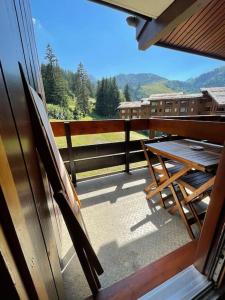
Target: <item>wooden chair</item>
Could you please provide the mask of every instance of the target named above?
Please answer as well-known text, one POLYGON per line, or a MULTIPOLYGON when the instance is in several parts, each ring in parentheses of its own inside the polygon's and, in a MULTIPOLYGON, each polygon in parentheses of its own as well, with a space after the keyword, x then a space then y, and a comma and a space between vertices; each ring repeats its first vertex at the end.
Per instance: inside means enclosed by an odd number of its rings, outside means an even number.
MULTIPOLYGON (((214 175, 212 174, 194 170, 184 175, 169 186, 175 202, 173 206, 169 207, 169 211, 173 213, 178 210, 190 236, 193 239, 197 238, 191 226, 194 222, 198 224, 200 231, 202 226, 202 220, 206 210, 199 213, 197 209, 197 204, 210 189, 214 182, 214 175), (192 216, 191 218, 188 218, 185 212, 185 207, 188 209, 192 216), (175 187, 179 187, 180 190, 183 197, 181 199, 175 187)), ((141 144, 144 151, 144 154, 148 164, 148 168, 152 179, 152 181, 147 187, 144 191, 148 192, 152 189, 156 188, 172 175, 182 169, 183 165, 174 161, 170 160, 165 160, 161 157, 157 156, 158 163, 154 164, 151 163, 150 153, 146 147, 144 141, 141 141, 141 144)), ((163 207, 165 208, 165 200, 168 198, 163 198, 160 191, 160 200, 163 207)))
MULTIPOLYGON (((157 187, 165 181, 167 177, 164 169, 161 163, 157 158, 156 156, 157 162, 157 164, 155 160, 153 165, 150 157, 151 153, 147 148, 145 144, 147 140, 140 140, 141 144, 148 166, 149 172, 151 177, 151 181, 145 189, 144 189, 146 193, 157 187)), ((177 172, 181 169, 182 169, 183 165, 171 160, 167 160, 165 163, 167 171, 169 172, 169 176, 177 172)), ((160 200, 162 207, 166 208, 165 202, 168 197, 163 198, 161 192, 159 192, 160 200)), ((171 185, 169 185, 170 190, 171 189, 171 185)), ((173 193, 172 189, 171 192, 173 193)))
POLYGON ((194 240, 197 236, 191 227, 195 222, 198 226, 200 231, 202 227, 202 221, 205 215, 207 208, 206 204, 204 208, 199 211, 199 203, 205 196, 210 194, 211 189, 214 183, 215 176, 212 174, 194 170, 194 171, 184 175, 174 183, 178 186, 183 196, 182 198, 179 197, 177 192, 174 190, 173 194, 176 204, 170 211, 172 213, 178 210, 190 236, 194 240), (192 216, 189 218, 185 212, 186 207, 192 216))
MULTIPOLYGON (((198 211, 198 204, 205 196, 210 195, 211 189, 214 182, 214 180, 215 176, 213 174, 209 173, 205 173, 200 171, 196 171, 196 172, 184 175, 179 180, 178 178, 177 183, 182 193, 183 197, 183 205, 188 207, 190 211, 194 217, 201 231, 203 218, 206 212, 206 208, 202 210, 198 211)), ((192 221, 191 218, 189 222, 189 226, 191 226, 192 221)))

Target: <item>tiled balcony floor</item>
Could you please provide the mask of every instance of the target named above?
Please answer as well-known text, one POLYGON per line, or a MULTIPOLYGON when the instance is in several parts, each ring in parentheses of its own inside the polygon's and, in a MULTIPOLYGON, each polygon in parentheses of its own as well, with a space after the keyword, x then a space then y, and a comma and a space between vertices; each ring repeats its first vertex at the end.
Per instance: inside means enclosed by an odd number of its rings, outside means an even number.
MULTIPOLYGON (((131 175, 124 173, 91 180, 78 183, 77 190, 81 200, 82 206, 82 212, 92 244, 100 260, 105 271, 100 278, 103 288, 129 275, 138 269, 154 261, 190 241, 189 237, 181 219, 178 215, 171 215, 157 204, 157 198, 152 201, 146 201, 143 190, 149 180, 147 169, 140 169, 142 170, 133 171, 131 175)), ((67 299, 85 299, 90 293, 73 249, 71 243, 65 228, 63 239, 63 275, 67 299)))

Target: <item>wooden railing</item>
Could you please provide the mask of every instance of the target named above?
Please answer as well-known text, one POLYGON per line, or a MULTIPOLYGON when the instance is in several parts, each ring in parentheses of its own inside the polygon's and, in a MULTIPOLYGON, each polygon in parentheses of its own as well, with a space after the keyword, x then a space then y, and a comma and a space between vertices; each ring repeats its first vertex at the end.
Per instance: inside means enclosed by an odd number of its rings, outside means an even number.
MULTIPOLYGON (((225 137, 225 121, 224 116, 212 115, 209 116, 172 117, 174 119, 164 118, 136 119, 128 120, 111 120, 89 121, 70 121, 60 122, 62 121, 52 122, 51 124, 55 137, 66 137, 67 145, 66 149, 61 147, 60 152, 67 169, 72 176, 72 180, 76 185, 76 174, 82 172, 91 171, 104 168, 108 168, 116 166, 123 165, 126 172, 130 172, 130 164, 146 160, 145 159, 139 140, 130 140, 130 131, 151 130, 160 131, 181 136, 202 140, 202 139, 221 144, 223 144, 225 137), (111 132, 124 132, 124 141, 120 142, 108 143, 72 147, 72 136, 102 133, 109 133, 111 132)), ((151 142, 156 142, 160 140, 167 140, 168 136, 152 139, 151 142)))
POLYGON ((149 119, 143 119, 141 120, 112 120, 88 121, 52 122, 51 124, 55 137, 66 137, 67 147, 59 149, 66 167, 72 177, 73 182, 76 183, 76 174, 82 172, 90 171, 122 165, 124 165, 124 170, 129 173, 130 169, 130 164, 133 163, 143 161, 145 160, 141 145, 139 140, 130 140, 130 131, 148 130, 149 119), (88 145, 72 147, 72 136, 103 133, 110 133, 112 132, 124 132, 124 141, 118 142, 88 145))

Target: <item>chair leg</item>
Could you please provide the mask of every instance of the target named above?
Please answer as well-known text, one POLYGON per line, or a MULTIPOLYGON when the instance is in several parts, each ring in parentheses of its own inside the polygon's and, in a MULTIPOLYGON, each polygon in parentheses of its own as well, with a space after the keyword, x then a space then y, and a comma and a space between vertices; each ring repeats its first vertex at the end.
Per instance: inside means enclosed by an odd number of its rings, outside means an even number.
POLYGON ((162 196, 162 194, 160 191, 159 194, 161 205, 163 208, 166 208, 164 200, 162 196))
MULTIPOLYGON (((159 183, 158 181, 154 171, 154 169, 149 159, 146 147, 143 141, 141 141, 142 148, 144 152, 145 157, 147 162, 150 175, 151 175, 152 181, 145 189, 145 190, 147 193, 151 192, 152 187, 153 187, 157 188, 159 184, 160 184, 163 179, 159 179, 159 183)), ((161 206, 165 208, 165 204, 161 193, 160 191, 159 194, 161 206)), ((146 195, 146 198, 148 201, 149 197, 148 199, 146 195)))
POLYGON ((155 182, 151 182, 145 189, 144 187, 144 191, 147 193, 151 191, 151 189, 155 188, 156 186, 155 182))
POLYGON ((188 232, 191 239, 195 239, 195 236, 192 229, 190 224, 189 223, 186 215, 184 211, 181 203, 178 197, 174 187, 172 183, 171 190, 173 194, 173 196, 175 200, 177 208, 182 219, 186 227, 188 232))
POLYGON ((196 211, 193 205, 193 203, 189 203, 188 205, 197 222, 197 224, 201 232, 202 226, 202 224, 196 211))
MULTIPOLYGON (((202 226, 202 225, 199 218, 197 213, 191 202, 190 203, 186 203, 186 204, 191 212, 193 216, 196 220, 196 222, 200 230, 201 230, 202 226)), ((185 199, 188 195, 184 187, 180 184, 178 184, 179 187, 181 191, 184 198, 185 199)))
MULTIPOLYGON (((186 227, 190 237, 192 238, 190 239, 195 239, 195 237, 192 229, 190 224, 189 223, 186 215, 183 209, 181 202, 178 197, 173 183, 170 184, 170 189, 174 198, 177 208, 182 219, 186 227)), ((163 159, 160 156, 158 157, 160 162, 161 163, 165 173, 165 176, 168 178, 170 178, 168 171, 165 166, 163 159)))

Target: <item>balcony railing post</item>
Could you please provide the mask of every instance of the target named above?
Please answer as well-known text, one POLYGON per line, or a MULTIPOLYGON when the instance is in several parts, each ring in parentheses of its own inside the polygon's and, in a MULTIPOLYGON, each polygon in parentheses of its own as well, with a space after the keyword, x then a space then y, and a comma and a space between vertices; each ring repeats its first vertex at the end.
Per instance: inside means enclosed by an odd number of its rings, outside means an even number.
POLYGON ((149 130, 149 139, 153 139, 155 136, 155 131, 150 129, 149 130))
POLYGON ((129 155, 129 151, 130 135, 130 130, 131 126, 130 122, 132 121, 129 120, 125 120, 125 170, 128 174, 130 172, 130 168, 129 155))
POLYGON ((70 127, 70 123, 68 122, 64 122, 65 133, 66 137, 68 153, 69 163, 70 168, 70 172, 73 184, 76 186, 77 182, 76 175, 75 163, 73 159, 73 153, 72 155, 73 150, 72 147, 72 143, 70 127))

